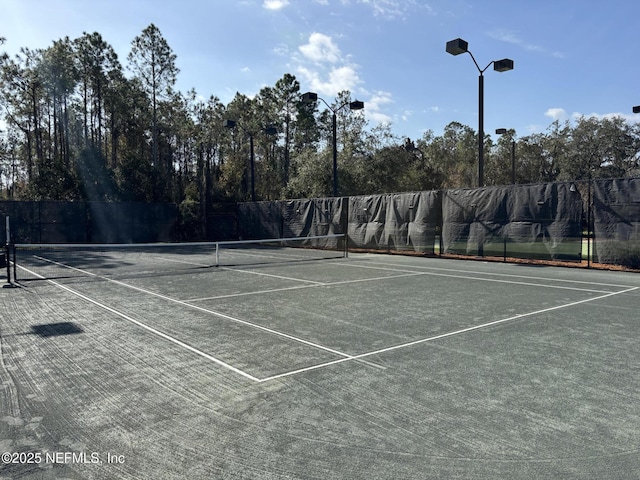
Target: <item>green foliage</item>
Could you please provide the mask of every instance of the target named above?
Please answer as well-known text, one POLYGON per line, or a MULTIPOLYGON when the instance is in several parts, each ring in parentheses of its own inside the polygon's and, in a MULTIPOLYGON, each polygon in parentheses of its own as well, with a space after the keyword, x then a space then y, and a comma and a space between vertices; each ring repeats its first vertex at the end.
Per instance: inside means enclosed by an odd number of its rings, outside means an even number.
POLYGON ((204 223, 202 220, 200 205, 191 199, 187 198, 180 203, 179 208, 180 223, 178 230, 182 236, 181 240, 196 239, 204 238, 204 223))

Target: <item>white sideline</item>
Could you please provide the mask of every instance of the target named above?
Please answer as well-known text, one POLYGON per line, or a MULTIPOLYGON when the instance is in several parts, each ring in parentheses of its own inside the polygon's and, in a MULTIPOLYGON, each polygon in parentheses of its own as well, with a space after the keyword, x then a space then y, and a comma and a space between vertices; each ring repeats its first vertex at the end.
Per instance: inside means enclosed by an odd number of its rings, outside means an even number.
MULTIPOLYGON (((408 270, 400 268, 394 268, 378 266, 355 264, 356 263, 342 264, 334 263, 337 265, 344 265, 349 267, 387 271, 411 273, 418 275, 457 278, 468 280, 474 280, 486 282, 503 283, 514 285, 522 285, 543 288, 548 288, 569 290, 593 293, 612 293, 607 291, 601 290, 564 286, 543 284, 537 283, 487 278, 473 276, 452 274, 423 271, 408 270)), ((486 275, 492 275, 489 273, 483 273, 486 275)))
POLYGON ((95 300, 77 291, 50 279, 47 279, 32 271, 24 267, 20 267, 29 273, 46 281, 88 302, 93 304, 130 322, 160 337, 192 352, 225 368, 255 382, 259 382, 259 379, 208 354, 192 346, 156 329, 145 324, 109 306, 95 300))

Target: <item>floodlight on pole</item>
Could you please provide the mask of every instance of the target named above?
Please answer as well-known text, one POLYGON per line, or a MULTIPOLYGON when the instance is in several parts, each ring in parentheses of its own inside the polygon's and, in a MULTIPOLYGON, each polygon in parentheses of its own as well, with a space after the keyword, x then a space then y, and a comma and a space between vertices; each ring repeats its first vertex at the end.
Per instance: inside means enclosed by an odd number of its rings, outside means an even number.
POLYGON ((478 183, 481 188, 484 183, 484 109, 484 73, 492 64, 495 71, 502 72, 508 71, 514 69, 514 61, 506 58, 504 59, 490 62, 484 69, 480 67, 472 53, 468 49, 468 42, 460 38, 457 38, 446 43, 446 52, 454 56, 466 53, 470 55, 479 73, 479 117, 478 140, 478 183))
POLYGON ((332 113, 332 147, 333 169, 333 196, 337 198, 338 192, 338 182, 337 159, 337 112, 348 105, 350 110, 360 110, 364 108, 364 102, 357 100, 345 103, 335 108, 328 104, 324 99, 320 97, 314 92, 306 92, 300 97, 304 103, 314 103, 321 100, 332 113))
POLYGON ((640 113, 640 105, 636 106, 634 106, 633 109, 633 113, 638 114, 636 113, 640 113))
POLYGON ((254 137, 258 132, 263 132, 271 136, 277 134, 277 130, 275 126, 271 125, 257 130, 256 131, 247 129, 241 124, 234 120, 228 119, 224 121, 223 126, 229 129, 233 129, 238 126, 249 136, 250 144, 250 164, 251 186, 251 198, 252 202, 256 202, 255 183, 255 164, 254 141, 254 137))

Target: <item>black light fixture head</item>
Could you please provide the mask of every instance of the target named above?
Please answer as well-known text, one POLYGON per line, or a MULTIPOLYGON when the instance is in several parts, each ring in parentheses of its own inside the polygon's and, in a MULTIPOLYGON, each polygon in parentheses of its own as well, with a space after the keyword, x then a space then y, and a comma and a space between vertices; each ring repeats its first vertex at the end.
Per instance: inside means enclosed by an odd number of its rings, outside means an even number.
POLYGON ((633 113, 640 113, 640 105, 636 106, 634 106, 633 109, 633 113))
POLYGON ((506 128, 499 128, 495 130, 496 135, 497 134, 501 134, 500 135, 508 133, 506 128))
POLYGON ((224 127, 229 128, 235 128, 236 126, 236 121, 227 119, 224 123, 224 127))
POLYGON ((503 59, 494 62, 494 70, 500 72, 504 72, 506 71, 513 70, 514 66, 514 61, 510 59, 503 59))
POLYGON ((352 110, 360 110, 364 108, 364 102, 358 100, 354 100, 356 101, 350 102, 349 107, 352 110))
POLYGON ((310 103, 315 102, 319 99, 317 93, 311 92, 307 92, 302 95, 302 101, 306 103, 310 103))
POLYGON ((446 42, 446 52, 452 55, 457 55, 468 52, 468 42, 467 42, 460 38, 446 42))

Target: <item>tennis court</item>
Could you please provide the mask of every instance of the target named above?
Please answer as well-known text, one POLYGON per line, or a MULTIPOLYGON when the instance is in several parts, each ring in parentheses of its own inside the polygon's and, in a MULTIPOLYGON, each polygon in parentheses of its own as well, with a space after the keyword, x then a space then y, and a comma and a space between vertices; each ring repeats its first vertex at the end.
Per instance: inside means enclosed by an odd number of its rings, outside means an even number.
POLYGON ((18 265, 19 288, 2 289, 0 450, 11 454, 0 466, 0 478, 308 479, 543 478, 636 478, 640 467, 640 322, 640 276, 630 273, 376 254, 338 254, 324 249, 320 259, 305 256, 311 249, 280 247, 268 252, 240 250, 229 261, 211 260, 216 251, 150 252, 67 255, 62 252, 31 252, 32 260, 18 265))

